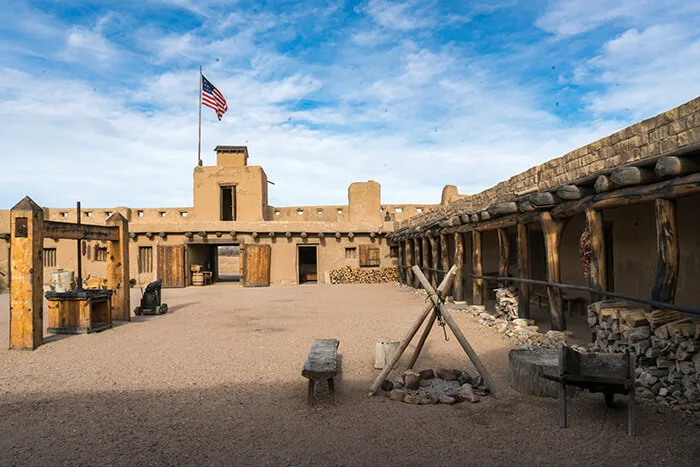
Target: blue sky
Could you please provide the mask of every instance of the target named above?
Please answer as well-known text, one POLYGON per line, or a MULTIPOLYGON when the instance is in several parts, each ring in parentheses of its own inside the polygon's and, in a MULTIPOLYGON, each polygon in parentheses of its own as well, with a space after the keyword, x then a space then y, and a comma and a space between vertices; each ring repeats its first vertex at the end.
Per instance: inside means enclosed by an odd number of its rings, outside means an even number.
POLYGON ((1 143, 0 208, 9 208, 27 193, 44 206, 71 206, 78 198, 87 206, 191 206, 191 174, 196 163, 198 68, 226 95, 230 110, 219 123, 213 110, 203 109, 203 160, 212 165, 217 144, 250 146, 250 163, 263 166, 271 180, 270 203, 281 206, 346 203, 348 183, 372 179, 382 183, 384 203, 437 203, 444 184, 456 184, 462 193, 475 193, 528 168, 700 95, 700 2, 629 0, 390 1, 386 0, 341 1, 107 0, 0 1, 0 139, 1 143))

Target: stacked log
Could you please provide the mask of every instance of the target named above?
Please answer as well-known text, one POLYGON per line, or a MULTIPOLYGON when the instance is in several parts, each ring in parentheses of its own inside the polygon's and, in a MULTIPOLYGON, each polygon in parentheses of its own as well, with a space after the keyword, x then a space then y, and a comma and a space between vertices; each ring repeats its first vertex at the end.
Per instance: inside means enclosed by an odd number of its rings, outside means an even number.
POLYGON ((643 397, 656 400, 660 404, 669 407, 678 406, 680 410, 691 412, 700 411, 700 324, 693 323, 691 319, 683 316, 678 311, 656 310, 650 312, 640 309, 630 308, 625 302, 615 301, 604 301, 591 304, 588 308, 588 322, 596 338, 592 349, 596 351, 623 352, 627 349, 635 353, 637 363, 636 378, 638 394, 643 397))
POLYGON ((518 319, 519 293, 517 289, 512 287, 507 288, 498 288, 494 289, 496 297, 496 314, 509 320, 518 319))
POLYGON ((377 269, 355 268, 346 265, 329 271, 330 280, 331 284, 349 284, 358 283, 369 284, 393 282, 398 282, 398 267, 385 267, 377 269))

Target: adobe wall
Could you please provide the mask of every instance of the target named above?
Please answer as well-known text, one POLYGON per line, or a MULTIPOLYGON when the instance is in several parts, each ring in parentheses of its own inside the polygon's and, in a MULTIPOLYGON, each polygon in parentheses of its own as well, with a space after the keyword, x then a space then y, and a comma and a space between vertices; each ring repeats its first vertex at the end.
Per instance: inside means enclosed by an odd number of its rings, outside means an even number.
MULTIPOLYGON (((700 98, 696 98, 678 107, 630 126, 620 131, 540 165, 532 168, 477 194, 469 195, 411 219, 399 226, 420 225, 458 213, 481 211, 496 202, 509 201, 531 190, 540 191, 552 190, 562 185, 621 165, 654 157, 695 144, 700 143, 700 98)), ((448 190, 448 194, 455 195, 448 190)))
POLYGON ((199 220, 219 220, 221 216, 221 186, 236 186, 236 220, 264 220, 267 212, 267 177, 262 167, 256 166, 234 167, 220 166, 199 166, 194 169, 194 217, 199 220))

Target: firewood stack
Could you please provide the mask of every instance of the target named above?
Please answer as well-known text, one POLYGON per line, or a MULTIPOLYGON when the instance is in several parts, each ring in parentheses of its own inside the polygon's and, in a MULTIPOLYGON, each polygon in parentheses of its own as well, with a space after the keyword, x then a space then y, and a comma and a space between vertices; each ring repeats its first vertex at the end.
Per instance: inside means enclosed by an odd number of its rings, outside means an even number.
POLYGON ((588 322, 595 337, 593 350, 609 352, 623 352, 628 348, 636 354, 638 392, 642 397, 655 398, 661 405, 672 406, 678 405, 682 411, 700 411, 700 324, 696 324, 689 318, 676 311, 664 310, 656 310, 649 312, 642 309, 630 309, 625 301, 611 301, 591 303, 588 308, 588 322))
POLYGON ((348 265, 329 271, 330 280, 332 284, 342 284, 361 283, 368 284, 394 282, 398 281, 398 267, 393 266, 376 269, 354 268, 348 265))
POLYGON ((498 288, 494 289, 496 297, 496 314, 509 320, 517 319, 518 317, 519 294, 517 289, 511 287, 509 288, 498 288))

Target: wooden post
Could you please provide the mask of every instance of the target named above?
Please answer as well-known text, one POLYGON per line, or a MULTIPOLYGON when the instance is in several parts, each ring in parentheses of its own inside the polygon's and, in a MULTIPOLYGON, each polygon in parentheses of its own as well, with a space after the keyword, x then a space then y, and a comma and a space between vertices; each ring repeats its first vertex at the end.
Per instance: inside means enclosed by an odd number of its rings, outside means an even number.
MULTIPOLYGON (((419 265, 417 266, 422 267, 421 243, 420 238, 413 238, 414 256, 414 265, 419 265)), ((416 281, 414 277, 413 286, 415 288, 419 288, 420 285, 417 280, 416 281)))
POLYGON ((120 213, 115 212, 107 219, 106 224, 110 226, 116 226, 119 230, 119 241, 107 241, 107 288, 113 291, 112 300, 112 316, 114 320, 130 321, 131 317, 130 300, 129 257, 129 252, 128 221, 120 213))
POLYGON ((11 209, 10 288, 10 331, 9 348, 32 350, 43 344, 43 225, 44 217, 43 210, 30 197, 26 197, 11 209))
MULTIPOLYGON (((508 277, 509 267, 509 257, 510 251, 508 236, 507 232, 507 228, 498 228, 497 231, 498 235, 499 251, 499 276, 504 277, 508 277)), ((508 287, 508 283, 506 282, 499 283, 499 287, 508 287)))
POLYGON ((464 303, 464 273, 463 269, 464 265, 464 238, 461 232, 454 233, 455 245, 455 252, 454 265, 457 267, 456 276, 454 280, 453 291, 453 298, 456 303, 464 303))
MULTIPOLYGON (((476 275, 482 275, 483 273, 482 257, 481 252, 481 231, 473 230, 472 233, 472 272, 476 275)), ((483 305, 483 279, 473 278, 472 283, 472 301, 474 305, 483 305)))
MULTIPOLYGON (((401 341, 398 350, 377 377, 371 386, 369 394, 371 396, 376 393, 384 380, 398 361, 408 346, 422 324, 430 313, 435 311, 432 301, 417 319, 413 323, 410 329, 401 341)), ((444 294, 449 290, 454 279, 455 270, 450 270, 443 280, 438 288, 438 293, 444 294)), ((420 269, 416 264, 412 270, 420 272, 420 269)))
MULTIPOLYGON (((476 353, 470 345, 444 304, 437 297, 435 291, 420 270, 413 270, 416 276, 425 290, 427 291, 430 298, 435 307, 438 307, 444 320, 450 328, 465 352, 481 376, 495 398, 499 396, 496 386, 488 371, 481 361, 476 353)), ((450 275, 454 274, 454 267, 450 271, 450 275)))
MULTIPOLYGON (((520 274, 520 278, 525 279, 531 279, 529 242, 529 234, 527 224, 518 223, 517 228, 517 256, 520 274)), ((529 309, 532 288, 530 284, 522 283, 518 285, 520 292, 518 314, 519 318, 530 319, 530 307, 529 309)))
POLYGON ((426 269, 430 267, 430 261, 432 250, 430 247, 431 246, 426 233, 422 238, 422 268, 421 268, 425 275, 429 275, 429 271, 426 269))
MULTIPOLYGON (((440 234, 440 249, 441 269, 447 272, 450 268, 449 245, 448 235, 444 234, 440 234)), ((443 277, 442 275, 438 274, 438 278, 443 277)))
POLYGON ((676 200, 660 199, 655 199, 657 248, 657 262, 656 273, 651 295, 652 300, 668 303, 674 303, 678 277, 679 261, 679 250, 676 215, 676 200))
MULTIPOLYGON (((590 236, 591 250, 591 255, 589 271, 589 287, 598 289, 602 291, 606 290, 607 279, 606 260, 606 256, 602 215, 600 211, 590 208, 586 210, 586 218, 588 231, 590 236)), ((591 293, 590 298, 592 303, 602 300, 602 295, 598 293, 591 293)))
MULTIPOLYGON (((437 237, 436 234, 432 233, 429 240, 431 247, 431 264, 433 269, 439 269, 440 267, 441 238, 437 237)), ((438 279, 439 275, 437 271, 431 271, 430 277, 431 279, 431 283, 435 289, 438 284, 438 279)))
POLYGON ((407 267, 405 270, 406 285, 413 287, 413 281, 411 268, 414 263, 413 246, 413 242, 410 238, 404 241, 405 264, 407 267))
MULTIPOLYGON (((542 213, 540 218, 545 240, 545 248, 547 259, 547 280, 550 282, 560 283, 560 267, 559 248, 564 222, 552 219, 549 210, 542 213)), ((548 288, 548 296, 551 318, 551 329, 561 331, 566 330, 566 322, 563 310, 563 306, 561 288, 550 286, 548 288)))

